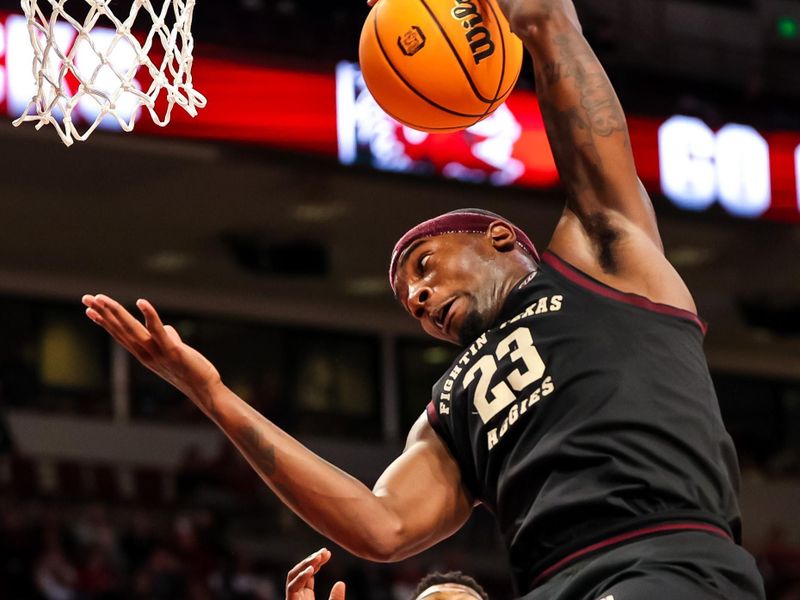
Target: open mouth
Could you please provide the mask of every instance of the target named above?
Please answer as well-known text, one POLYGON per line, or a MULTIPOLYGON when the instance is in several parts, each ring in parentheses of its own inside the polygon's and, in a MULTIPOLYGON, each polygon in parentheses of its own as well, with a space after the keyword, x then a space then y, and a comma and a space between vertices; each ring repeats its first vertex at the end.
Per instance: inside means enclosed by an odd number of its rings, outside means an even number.
POLYGON ((456 299, 457 298, 452 298, 444 303, 433 315, 433 320, 437 327, 444 332, 446 332, 449 326, 450 310, 456 299))

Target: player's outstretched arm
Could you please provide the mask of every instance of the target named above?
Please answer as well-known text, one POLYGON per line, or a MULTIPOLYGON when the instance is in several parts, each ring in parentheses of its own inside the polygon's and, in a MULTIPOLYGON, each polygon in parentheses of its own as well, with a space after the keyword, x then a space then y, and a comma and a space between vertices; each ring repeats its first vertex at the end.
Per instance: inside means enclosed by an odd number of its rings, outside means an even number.
POLYGON ((174 327, 163 325, 154 307, 144 299, 136 303, 145 320, 144 325, 116 301, 104 295, 87 295, 82 298, 88 317, 103 328, 145 366, 182 392, 215 423, 236 446, 265 482, 287 506, 318 531, 357 556, 374 561, 394 561, 412 555, 450 535, 466 521, 473 506, 461 487, 458 467, 427 423, 421 421, 412 429, 405 451, 389 468, 372 491, 354 478, 317 456, 261 415, 224 385, 216 368, 198 352, 183 342, 174 327))

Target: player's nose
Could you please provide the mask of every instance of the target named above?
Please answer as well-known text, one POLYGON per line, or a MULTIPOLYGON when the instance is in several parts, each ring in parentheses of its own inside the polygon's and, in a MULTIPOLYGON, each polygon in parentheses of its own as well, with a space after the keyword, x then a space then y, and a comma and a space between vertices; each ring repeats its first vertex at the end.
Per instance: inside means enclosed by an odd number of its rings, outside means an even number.
POLYGON ((430 287, 426 286, 413 286, 409 288, 409 297, 408 304, 409 312, 416 318, 421 320, 426 315, 426 305, 429 301, 432 295, 432 291, 430 287))

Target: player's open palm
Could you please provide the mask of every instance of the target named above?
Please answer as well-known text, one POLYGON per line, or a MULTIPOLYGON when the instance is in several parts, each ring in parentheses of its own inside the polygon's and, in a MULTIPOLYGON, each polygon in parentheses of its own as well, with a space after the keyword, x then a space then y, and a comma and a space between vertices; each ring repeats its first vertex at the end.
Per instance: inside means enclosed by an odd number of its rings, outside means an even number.
MULTIPOLYGON (((323 548, 299 563, 288 572, 286 583, 286 600, 315 600, 314 583, 314 576, 319 570, 331 557, 331 552, 323 548)), ((333 587, 328 600, 345 600, 345 583, 337 582, 333 587)))
POLYGON ((164 326, 154 307, 146 300, 138 300, 136 304, 144 317, 144 325, 139 321, 118 302, 106 295, 83 295, 82 302, 87 307, 86 313, 89 318, 103 328, 145 366, 188 396, 218 382, 220 378, 218 371, 205 357, 182 341, 178 333, 171 325, 164 326))

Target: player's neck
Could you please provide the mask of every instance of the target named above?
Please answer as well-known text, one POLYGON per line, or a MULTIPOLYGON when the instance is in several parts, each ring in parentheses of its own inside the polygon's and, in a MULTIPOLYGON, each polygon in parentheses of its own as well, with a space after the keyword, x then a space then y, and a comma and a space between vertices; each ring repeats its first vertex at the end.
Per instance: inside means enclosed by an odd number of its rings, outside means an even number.
POLYGON ((530 275, 538 270, 538 265, 520 261, 516 263, 508 270, 507 274, 499 283, 496 293, 497 300, 496 304, 497 308, 496 313, 493 317, 493 322, 498 319, 507 303, 509 297, 530 275))

